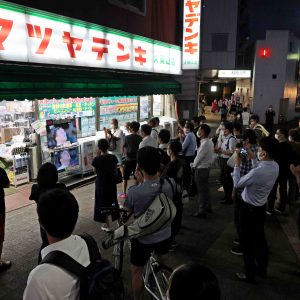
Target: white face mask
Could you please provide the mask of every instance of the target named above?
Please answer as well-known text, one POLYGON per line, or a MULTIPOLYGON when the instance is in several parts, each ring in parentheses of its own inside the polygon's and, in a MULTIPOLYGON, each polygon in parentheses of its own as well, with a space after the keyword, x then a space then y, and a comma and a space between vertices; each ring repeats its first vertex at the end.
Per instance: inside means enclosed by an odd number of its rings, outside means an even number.
POLYGON ((184 133, 187 134, 191 131, 187 128, 184 128, 184 133))
POLYGON ((278 134, 275 134, 275 138, 277 141, 279 137, 278 134))
POLYGON ((293 142, 293 140, 291 136, 289 136, 288 139, 290 142, 293 142))
POLYGON ((198 138, 202 139, 201 138, 201 137, 198 131, 197 134, 196 134, 198 138))

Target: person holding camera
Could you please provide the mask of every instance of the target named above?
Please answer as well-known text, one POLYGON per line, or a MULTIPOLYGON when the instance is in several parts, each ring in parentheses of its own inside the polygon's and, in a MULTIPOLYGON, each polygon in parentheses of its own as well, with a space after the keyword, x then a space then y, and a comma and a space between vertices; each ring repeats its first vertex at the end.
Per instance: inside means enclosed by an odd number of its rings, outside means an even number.
POLYGON ((270 137, 265 137, 260 140, 257 155, 259 162, 254 158, 252 160, 253 167, 250 172, 241 177, 241 166, 242 158, 240 152, 240 148, 236 150, 237 154, 235 160, 235 166, 232 175, 235 189, 243 188, 240 219, 241 225, 241 241, 243 248, 243 254, 245 269, 245 273, 236 273, 237 279, 254 284, 256 276, 267 278, 268 254, 268 247, 265 235, 264 228, 266 213, 266 205, 270 191, 271 191, 279 173, 279 166, 274 160, 277 154, 277 150, 278 142, 274 139, 270 137))
MULTIPOLYGON (((249 173, 253 167, 252 164, 252 159, 256 159, 257 155, 258 148, 256 136, 255 132, 251 129, 246 129, 242 137, 241 142, 236 145, 236 149, 237 148, 241 155, 240 175, 243 176, 249 173)), ((241 223, 240 219, 241 215, 242 197, 243 188, 235 189, 234 187, 232 195, 232 199, 234 200, 234 221, 237 237, 233 240, 234 245, 231 250, 231 253, 238 255, 243 255, 243 249, 241 243, 241 223)))

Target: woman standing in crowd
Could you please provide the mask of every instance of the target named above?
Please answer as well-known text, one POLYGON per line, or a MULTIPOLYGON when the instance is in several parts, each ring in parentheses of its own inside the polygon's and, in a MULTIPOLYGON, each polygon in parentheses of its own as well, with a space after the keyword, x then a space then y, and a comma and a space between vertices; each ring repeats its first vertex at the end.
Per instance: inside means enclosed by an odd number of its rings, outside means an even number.
POLYGON ((93 160, 92 165, 94 167, 94 171, 97 175, 95 185, 95 195, 94 216, 94 220, 98 222, 104 223, 101 229, 105 231, 111 231, 112 221, 118 218, 118 213, 112 216, 102 212, 100 207, 109 207, 113 206, 118 207, 117 194, 116 176, 117 166, 118 161, 114 155, 108 153, 108 141, 105 139, 100 139, 98 142, 98 156, 93 160))
MULTIPOLYGON (((58 173, 56 167, 52 163, 48 162, 41 166, 38 172, 37 179, 37 184, 33 184, 31 189, 31 193, 29 197, 29 200, 33 200, 38 204, 39 199, 40 197, 43 193, 52 189, 56 189, 58 188, 63 189, 67 189, 66 185, 58 182, 58 173)), ((49 245, 49 244, 46 233, 42 227, 40 227, 40 231, 42 240, 41 250, 45 247, 49 245)), ((41 252, 39 252, 38 262, 42 261, 41 260, 41 252)))

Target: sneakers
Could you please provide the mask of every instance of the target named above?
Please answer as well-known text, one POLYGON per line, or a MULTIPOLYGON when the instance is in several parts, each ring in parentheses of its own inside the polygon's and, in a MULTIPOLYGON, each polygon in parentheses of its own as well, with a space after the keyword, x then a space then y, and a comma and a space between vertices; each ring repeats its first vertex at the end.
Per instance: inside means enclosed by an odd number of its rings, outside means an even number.
POLYGON ((128 197, 129 196, 125 193, 126 194, 121 194, 119 197, 122 199, 127 199, 128 197))
POLYGON ((274 211, 266 210, 266 214, 270 216, 274 215, 274 211))
POLYGON ((239 246, 235 246, 231 249, 231 253, 235 255, 241 256, 243 255, 243 251, 241 247, 239 246))
POLYGON ((237 238, 235 238, 233 242, 233 244, 238 245, 240 245, 240 240, 237 238))
POLYGON ((101 230, 105 231, 106 232, 112 232, 113 230, 106 225, 108 224, 104 224, 101 226, 101 230))
POLYGON ((254 278, 252 279, 253 278, 248 278, 245 273, 237 273, 235 274, 237 278, 241 281, 248 282, 246 283, 251 283, 255 284, 256 282, 254 278))
POLYGON ((5 271, 11 267, 11 261, 0 261, 0 273, 5 271))

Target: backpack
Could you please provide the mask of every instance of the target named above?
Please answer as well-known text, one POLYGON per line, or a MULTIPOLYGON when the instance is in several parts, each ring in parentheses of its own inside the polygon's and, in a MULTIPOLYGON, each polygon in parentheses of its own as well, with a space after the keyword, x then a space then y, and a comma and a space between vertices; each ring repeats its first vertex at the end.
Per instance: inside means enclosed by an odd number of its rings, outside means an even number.
POLYGON ((115 139, 113 135, 112 135, 110 139, 108 141, 109 147, 108 145, 108 150, 111 151, 115 151, 117 147, 117 144, 115 139))
POLYGON ((163 149, 158 148, 158 151, 160 155, 160 163, 165 166, 170 162, 170 158, 165 150, 163 149))
POLYGON ((79 277, 80 279, 80 300, 122 300, 124 297, 124 290, 123 281, 118 270, 113 267, 111 263, 107 260, 102 259, 96 242, 93 237, 87 234, 80 235, 85 241, 87 245, 91 263, 86 267, 83 266, 67 254, 61 251, 52 251, 42 260, 40 264, 46 263, 55 265, 79 277))
MULTIPOLYGON (((103 240, 102 245, 104 249, 107 249, 123 240, 141 237, 144 236, 149 235, 162 229, 171 224, 176 214, 176 207, 173 201, 166 196, 162 191, 162 187, 165 179, 160 179, 160 185, 158 193, 143 214, 136 218, 133 223, 129 225, 125 225, 121 226, 103 240)), ((172 188, 173 196, 174 194, 174 188, 172 183, 167 177, 166 179, 172 188)))

